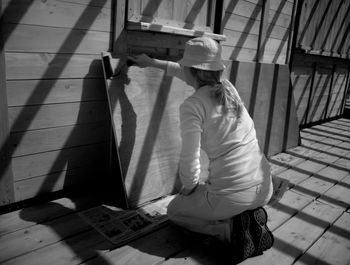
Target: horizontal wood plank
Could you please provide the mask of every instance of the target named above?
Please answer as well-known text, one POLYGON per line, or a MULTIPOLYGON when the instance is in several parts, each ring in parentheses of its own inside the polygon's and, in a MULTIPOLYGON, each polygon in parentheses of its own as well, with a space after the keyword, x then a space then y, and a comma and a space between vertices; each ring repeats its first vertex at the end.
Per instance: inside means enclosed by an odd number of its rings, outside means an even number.
POLYGON ((269 157, 269 160, 274 162, 278 164, 290 167, 297 165, 305 161, 306 161, 306 159, 299 156, 297 156, 290 154, 282 152, 280 153, 269 157))
POLYGON ((109 140, 110 126, 105 123, 98 123, 96 124, 85 124, 77 125, 38 130, 16 133, 11 134, 12 152, 11 151, 13 157, 32 154, 42 152, 44 152, 77 146, 106 142, 109 140))
POLYGON ((305 173, 310 174, 316 173, 322 169, 324 169, 327 165, 327 164, 314 161, 310 160, 307 160, 295 166, 292 167, 295 168, 295 169, 305 173))
MULTIPOLYGON (((85 6, 92 6, 108 8, 110 9, 113 8, 113 0, 100 1, 98 0, 91 1, 81 0, 62 0, 65 2, 75 4, 79 4, 85 6)), ((292 0, 288 0, 290 1, 292 0)))
POLYGON ((344 209, 348 209, 350 202, 349 194, 350 182, 350 175, 345 176, 341 181, 331 188, 321 196, 318 200, 335 206, 336 207, 340 207, 344 209))
POLYGON ((289 181, 292 185, 295 185, 307 179, 311 176, 312 173, 307 173, 298 171, 297 169, 291 168, 287 170, 280 173, 277 173, 276 176, 289 181))
POLYGON ((5 54, 6 64, 6 76, 7 80, 32 79, 44 79, 67 78, 99 78, 103 77, 102 68, 98 55, 80 55, 62 54, 40 53, 12 53, 8 52, 5 54))
POLYGON ((253 3, 249 1, 241 0, 239 0, 234 2, 230 1, 225 1, 223 6, 225 13, 234 14, 240 15, 240 16, 252 19, 260 20, 261 16, 262 5, 262 1, 258 1, 257 3, 253 3))
POLYGON ((228 37, 227 38, 226 42, 223 44, 226 46, 238 47, 242 47, 252 49, 257 49, 258 41, 258 35, 241 32, 233 30, 225 29, 224 28, 223 34, 228 37))
MULTIPOLYGON (((93 30, 109 32, 111 31, 111 9, 92 6, 74 4, 70 2, 57 0, 39 1, 6 0, 3 9, 3 21, 9 23, 45 26, 62 27, 72 29, 78 29, 93 30)), ((106 0, 101 0, 99 5, 101 6, 108 2, 106 0)), ((99 1, 91 1, 95 3, 99 1)))
MULTIPOLYGON (((43 247, 50 244, 57 242, 67 237, 93 229, 89 225, 72 213, 71 215, 61 217, 54 220, 50 221, 10 233, 1 236, 0 241, 0 262, 2 262, 15 257, 43 247)), ((35 216, 26 217, 26 210, 23 210, 20 214, 23 219, 30 218, 34 218, 28 221, 35 221, 35 216)), ((55 206, 58 211, 62 206, 62 205, 58 204, 55 206)))
POLYGON ((72 265, 92 259, 101 264, 107 264, 106 260, 100 253, 103 251, 107 251, 113 247, 113 245, 107 241, 104 237, 94 230, 90 230, 88 231, 44 247, 38 249, 28 253, 28 254, 20 256, 3 263, 3 265, 43 265, 47 264, 54 265, 72 265))
POLYGON ((103 32, 62 28, 42 26, 8 24, 4 24, 3 29, 4 38, 6 39, 5 47, 5 51, 10 52, 31 52, 64 53, 87 54, 100 54, 101 51, 109 50, 110 38, 110 32, 103 32))
POLYGON ((1 237, 2 235, 10 233, 33 226, 37 224, 49 221, 72 213, 81 210, 91 207, 99 203, 98 200, 92 200, 87 195, 86 197, 80 196, 69 198, 62 198, 46 203, 28 207, 24 210, 18 210, 14 211, 4 214, 0 215, 0 226, 1 228, 0 233, 1 237), (26 218, 23 217, 23 211, 25 211, 26 218))
POLYGON ((298 212, 306 206, 312 202, 312 198, 307 197, 297 193, 292 190, 287 190, 279 202, 272 206, 267 205, 266 210, 268 214, 268 226, 272 232, 280 226, 288 220, 298 212))
POLYGON ((224 24, 222 25, 223 29, 227 29, 245 33, 258 35, 259 33, 260 21, 258 20, 248 18, 240 16, 235 14, 225 13, 223 20, 224 20, 224 24))
POLYGON ((179 49, 183 50, 185 46, 186 41, 190 39, 189 37, 183 36, 179 36, 170 34, 163 34, 151 32, 150 32, 129 31, 127 35, 127 39, 128 45, 135 46, 141 46, 154 47, 174 49, 179 49))
POLYGON ((223 44, 222 51, 222 58, 226 60, 233 60, 249 62, 254 61, 256 58, 257 53, 257 49, 250 49, 239 47, 225 46, 227 45, 223 44))
POLYGON ((9 107, 9 121, 11 132, 41 129, 53 127, 67 126, 72 125, 79 124, 100 122, 109 120, 108 107, 106 101, 93 101, 91 102, 53 104, 37 106, 13 107, 9 107))
MULTIPOLYGON (((124 246, 105 253, 101 254, 104 259, 110 264, 126 265, 127 264, 156 264, 177 253, 188 245, 188 239, 181 233, 175 229, 169 226, 161 229, 124 246)), ((100 259, 93 259, 83 264, 101 264, 100 259)))
POLYGON ((293 0, 288 1, 284 0, 270 0, 270 10, 278 11, 279 12, 283 14, 292 15, 293 7, 293 0))
POLYGON ((276 11, 270 9, 268 15, 269 13, 268 20, 269 24, 269 28, 274 26, 275 25, 279 26, 283 28, 289 29, 291 25, 291 14, 284 14, 280 12, 276 11))
POLYGON ((334 186, 336 182, 331 180, 327 180, 317 177, 311 176, 311 177, 297 184, 293 189, 307 196, 315 197, 316 198, 325 193, 334 186))
POLYGON ((14 181, 17 181, 35 177, 50 174, 61 171, 70 170, 76 168, 85 167, 89 168, 95 165, 97 169, 108 162, 109 149, 109 145, 105 143, 100 144, 76 147, 60 150, 47 152, 13 158, 14 181))
POLYGON ((8 105, 10 107, 32 105, 37 105, 55 103, 61 103, 87 101, 93 101, 106 100, 106 96, 103 79, 60 79, 56 80, 27 80, 7 81, 6 85, 7 89, 8 105))
POLYGON ((350 234, 350 213, 344 213, 333 225, 330 229, 326 231, 318 241, 295 263, 295 265, 318 264, 316 263, 325 264, 347 264, 350 259, 350 251, 349 253, 350 244, 349 240, 350 234))
POLYGON ((48 175, 40 176, 14 182, 15 192, 15 197, 16 201, 20 201, 42 195, 62 190, 66 190, 74 188, 80 190, 87 190, 94 186, 94 190, 99 192, 100 187, 103 183, 103 180, 107 180, 108 175, 106 174, 106 170, 108 167, 108 161, 101 161, 101 163, 97 163, 89 166, 71 169, 49 174, 48 175))
POLYGON ((186 28, 164 25, 160 23, 155 23, 154 24, 153 19, 151 23, 145 22, 136 22, 128 21, 127 28, 129 30, 146 31, 153 32, 157 32, 171 34, 186 36, 193 37, 198 37, 207 36, 216 40, 222 41, 226 39, 224 35, 212 33, 204 30, 190 29, 186 29, 186 28))

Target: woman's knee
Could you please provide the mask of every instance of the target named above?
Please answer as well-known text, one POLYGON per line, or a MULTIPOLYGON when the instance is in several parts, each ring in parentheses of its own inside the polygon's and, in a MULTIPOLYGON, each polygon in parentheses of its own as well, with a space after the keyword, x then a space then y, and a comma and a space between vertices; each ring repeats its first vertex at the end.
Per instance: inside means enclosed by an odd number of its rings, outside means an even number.
POLYGON ((180 215, 181 209, 180 203, 181 199, 180 195, 178 195, 172 200, 171 200, 167 208, 167 212, 168 218, 169 220, 173 221, 177 218, 176 217, 180 215))
POLYGON ((176 196, 173 200, 172 199, 168 205, 167 210, 167 214, 169 219, 172 219, 173 215, 174 217, 175 211, 175 205, 174 200, 175 202, 176 196))

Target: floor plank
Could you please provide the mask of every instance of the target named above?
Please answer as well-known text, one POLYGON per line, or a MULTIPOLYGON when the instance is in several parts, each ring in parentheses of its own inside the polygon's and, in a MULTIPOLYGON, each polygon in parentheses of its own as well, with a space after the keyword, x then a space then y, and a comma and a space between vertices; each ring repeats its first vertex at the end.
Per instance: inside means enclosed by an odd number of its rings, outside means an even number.
POLYGON ((312 198, 307 197, 297 193, 291 190, 286 191, 284 195, 279 202, 271 206, 268 205, 266 208, 268 215, 268 226, 272 232, 288 220, 299 211, 312 202, 312 198))
POLYGON ((70 236, 93 229, 89 225, 75 215, 75 214, 71 214, 50 221, 13 232, 0 236, 0 262, 4 261, 46 246, 60 241, 70 236))
POLYGON ((71 265, 80 263, 93 258, 93 259, 98 260, 99 264, 104 265, 110 264, 105 261, 100 253, 102 251, 106 251, 113 247, 104 237, 94 230, 90 230, 86 232, 55 243, 30 252, 28 254, 19 256, 2 263, 4 265, 48 265, 46 264, 55 265, 71 265))
POLYGON ((312 175, 310 174, 316 173, 323 169, 328 165, 320 162, 316 162, 311 160, 307 160, 305 161, 300 163, 292 167, 295 169, 301 172, 302 172, 312 175))
POLYGON ((280 153, 278 154, 273 156, 269 158, 269 160, 274 162, 277 164, 284 166, 291 166, 296 165, 301 163, 306 160, 300 157, 285 153, 280 153))
POLYGON ((312 173, 307 173, 298 171, 297 168, 292 168, 290 169, 289 169, 276 175, 279 177, 289 181, 291 185, 295 185, 307 179, 311 176, 312 173))
POLYGON ((101 264, 100 259, 102 258, 107 261, 110 265, 114 264, 123 265, 141 264, 146 265, 157 264, 174 255, 184 249, 188 246, 188 241, 185 236, 175 229, 169 226, 161 229, 126 245, 108 252, 101 253, 99 257, 86 262, 83 264, 101 264))
MULTIPOLYGON (((273 174, 290 182, 289 188, 278 203, 264 206, 268 213, 268 225, 275 237, 275 245, 261 256, 248 259, 240 264, 246 265, 253 264, 304 265, 314 264, 331 265, 335 264, 349 265, 350 251, 350 139, 343 134, 350 132, 350 120, 343 119, 327 123, 322 126, 301 130, 302 146, 292 148, 269 158, 273 174)), ((224 259, 223 250, 195 240, 169 224, 154 230, 122 246, 114 245, 80 218, 77 212, 101 204, 86 197, 79 200, 64 198, 40 205, 0 215, 0 263, 6 265, 59 265, 88 264, 109 265, 113 264, 132 265, 137 264, 148 265, 163 264, 170 265, 229 264, 224 259)), ((160 207, 167 208, 167 202, 160 207)))
POLYGON ((350 186, 350 175, 349 175, 344 178, 338 183, 327 191, 322 195, 320 197, 318 200, 335 206, 338 207, 343 207, 341 208, 346 209, 349 207, 350 203, 350 198, 349 194, 350 186))
POLYGON ((69 214, 75 211, 80 210, 86 209, 94 205, 98 204, 98 201, 93 201, 87 197, 78 197, 76 198, 61 198, 53 201, 49 203, 41 204, 35 206, 29 207, 24 210, 19 210, 0 215, 0 236, 5 234, 29 227, 47 221, 69 214))
POLYGON ((335 185, 335 182, 329 181, 324 180, 313 176, 303 181, 295 186, 294 189, 300 192, 305 194, 316 198, 317 197, 329 190, 329 189, 335 185))
POLYGON ((345 264, 349 264, 350 258, 350 240, 349 242, 350 234, 350 213, 344 213, 334 224, 330 229, 325 232, 322 236, 295 264, 296 265, 323 264, 321 265, 345 264))

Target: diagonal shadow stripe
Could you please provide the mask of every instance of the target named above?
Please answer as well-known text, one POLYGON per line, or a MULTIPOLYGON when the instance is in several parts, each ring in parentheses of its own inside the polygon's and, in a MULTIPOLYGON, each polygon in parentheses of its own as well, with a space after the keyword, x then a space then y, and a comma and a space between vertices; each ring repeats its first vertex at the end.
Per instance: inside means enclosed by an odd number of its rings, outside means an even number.
POLYGON ((161 88, 158 93, 152 112, 151 117, 146 134, 145 138, 137 164, 134 176, 132 177, 133 181, 130 187, 129 197, 133 204, 137 203, 140 198, 140 189, 144 184, 149 166, 151 161, 151 155, 155 146, 161 123, 162 118, 165 111, 166 105, 170 91, 171 85, 173 78, 169 77, 164 73, 163 78, 160 85, 161 88))
POLYGON ((350 11, 350 4, 347 0, 348 5, 347 9, 343 17, 342 21, 339 26, 338 29, 337 33, 334 35, 336 36, 330 50, 333 51, 335 48, 338 42, 338 39, 342 36, 341 31, 346 22, 347 17, 348 18, 350 11))
POLYGON ((314 4, 307 19, 299 36, 297 45, 301 45, 303 42, 305 36, 309 29, 310 24, 312 20, 316 13, 316 8, 317 10, 319 3, 322 1, 314 1, 314 4))
MULTIPOLYGON (((42 79, 33 90, 32 94, 24 105, 26 105, 34 99, 38 102, 44 102, 46 98, 50 92, 55 83, 56 82, 52 82, 50 87, 47 87, 47 83, 42 80, 47 76, 57 76, 58 79, 60 75, 69 62, 74 53, 77 48, 81 42, 85 35, 86 34, 82 34, 78 37, 72 32, 70 32, 57 52, 55 56, 48 65, 47 69, 44 73, 40 79, 42 79), (59 55, 63 53, 69 48, 72 52, 72 54, 63 56, 63 57, 59 55), (52 66, 59 65, 62 66, 58 69, 55 67, 49 67, 52 66)), ((10 129, 11 132, 12 129, 17 127, 20 123, 22 128, 28 128, 33 120, 37 114, 40 108, 38 108, 32 112, 30 117, 22 118, 26 116, 25 109, 20 112, 17 118, 10 129)), ((96 12, 92 14, 88 9, 85 9, 73 27, 73 28, 79 25, 84 21, 87 26, 91 25, 100 13, 101 7, 96 9, 95 8, 96 12), (85 22, 89 20, 89 23, 85 22)), ((42 185, 38 193, 40 193, 43 188, 49 186, 53 187, 57 179, 58 175, 50 180, 50 184, 48 183, 49 179, 47 178, 42 185)), ((97 1, 101 4, 105 3, 107 0, 103 0, 104 2, 96 0, 91 0, 88 4, 92 4, 97 1)), ((11 157, 17 148, 13 148, 8 155, 11 157)), ((5 144, 11 143, 11 136, 9 135, 7 139, 5 144)), ((23 138, 24 133, 21 137, 20 135, 18 141, 20 143, 23 138)), ((68 138, 64 145, 69 141, 69 136, 68 138)), ((0 170, 0 178, 3 174, 0 170)), ((3 147, 1 145, 1 150, 3 147)))
MULTIPOLYGON (((328 0, 328 3, 324 11, 320 20, 320 22, 317 26, 315 30, 313 38, 310 43, 309 46, 313 48, 317 38, 319 35, 321 29, 323 25, 326 20, 326 18, 327 14, 330 9, 330 6, 332 2, 332 0, 328 0)), ((320 10, 319 9, 318 15, 320 14, 320 10)), ((325 3, 321 1, 323 4, 325 3)))
POLYGON ((344 2, 343 1, 339 1, 339 3, 338 7, 336 11, 333 15, 332 21, 331 21, 327 31, 325 35, 324 34, 324 39, 320 47, 321 49, 322 50, 323 50, 326 44, 330 34, 333 26, 335 22, 338 17, 339 11, 340 11, 342 6, 344 2))
POLYGON ((313 128, 312 127, 304 129, 304 133, 305 132, 312 134, 316 136, 324 137, 335 140, 339 140, 345 142, 350 142, 348 139, 347 135, 345 135, 339 134, 341 135, 335 134, 331 134, 329 131, 320 129, 321 128, 313 128))

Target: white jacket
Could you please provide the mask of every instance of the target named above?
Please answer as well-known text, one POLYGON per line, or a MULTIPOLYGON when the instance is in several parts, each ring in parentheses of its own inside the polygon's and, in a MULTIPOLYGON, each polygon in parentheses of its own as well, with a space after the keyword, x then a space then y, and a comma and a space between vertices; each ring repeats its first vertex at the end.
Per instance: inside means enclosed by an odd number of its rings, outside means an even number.
MULTIPOLYGON (((270 165, 259 147, 253 121, 244 107, 240 119, 222 113, 222 106, 213 98, 211 94, 214 88, 210 86, 205 86, 196 90, 193 95, 186 99, 180 107, 180 119, 182 143, 179 165, 180 178, 185 188, 191 189, 199 182, 200 168, 200 151, 201 147, 205 151, 209 158, 209 174, 207 184, 207 190, 216 194, 230 194, 237 191, 249 188, 262 183, 265 177, 270 177, 270 165)), ((176 76, 184 81, 184 77, 181 66, 178 63, 168 62, 167 75, 176 76)), ((230 82, 226 80, 228 83, 237 92, 230 82)))

